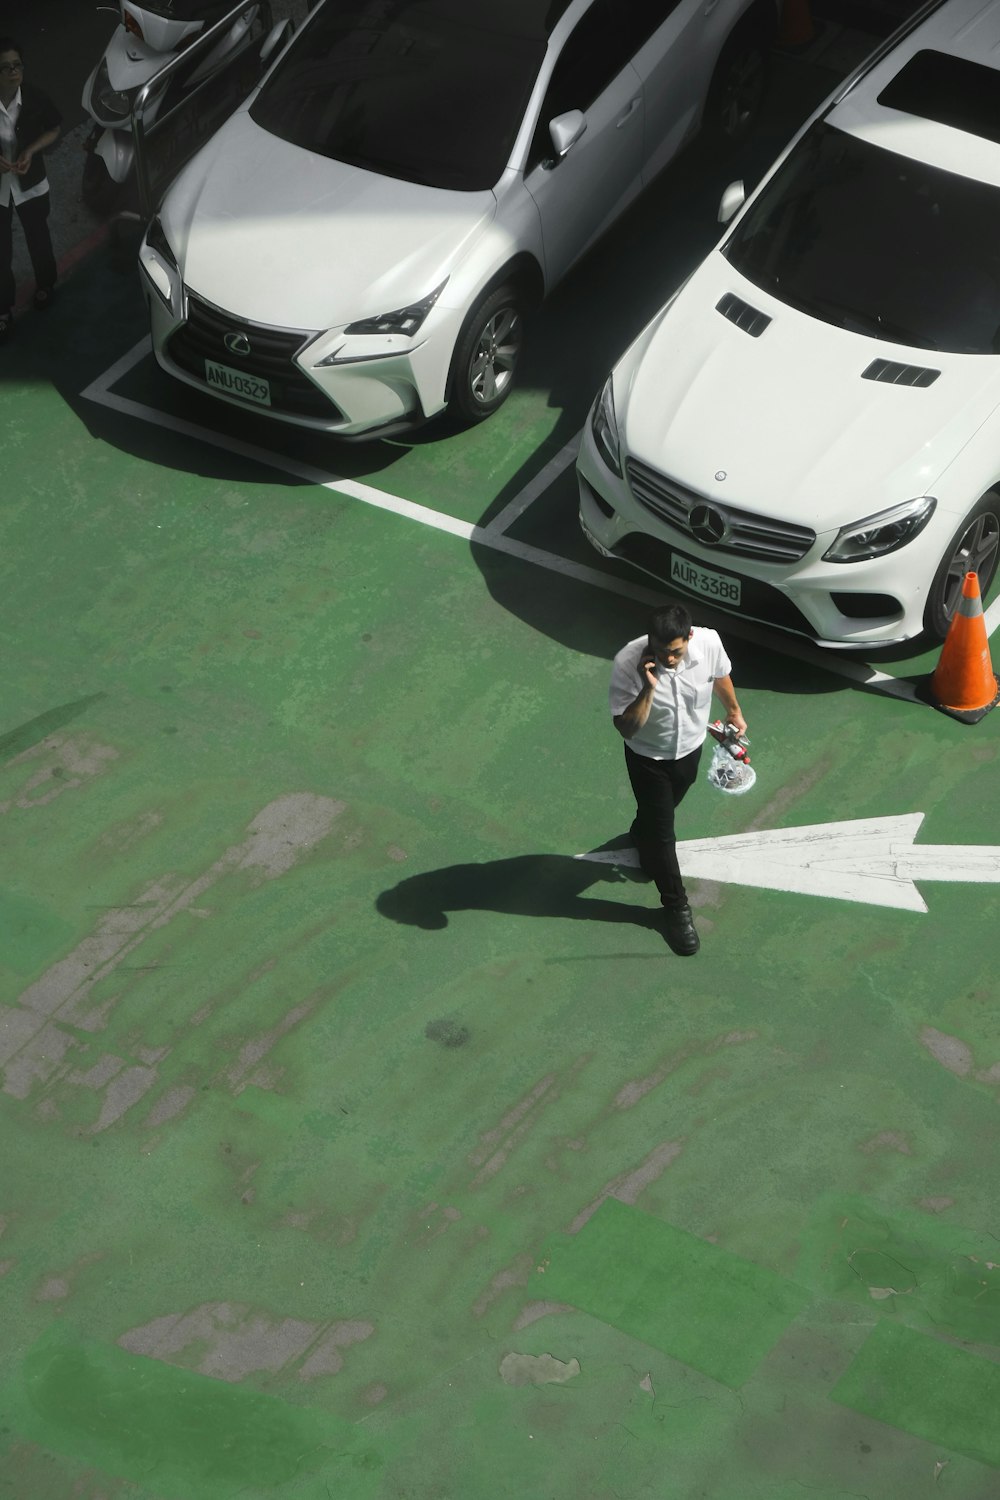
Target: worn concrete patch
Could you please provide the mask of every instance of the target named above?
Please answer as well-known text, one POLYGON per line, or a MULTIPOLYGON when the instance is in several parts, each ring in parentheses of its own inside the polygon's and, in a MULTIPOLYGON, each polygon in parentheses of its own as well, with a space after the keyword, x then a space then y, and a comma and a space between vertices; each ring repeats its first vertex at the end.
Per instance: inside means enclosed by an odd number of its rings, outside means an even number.
POLYGON ((344 1364, 343 1350, 368 1339, 375 1331, 374 1324, 363 1320, 347 1320, 336 1324, 320 1339, 298 1370, 299 1380, 310 1380, 321 1376, 339 1373, 344 1364))
POLYGON ((241 1304, 210 1301, 181 1314, 168 1314, 124 1333, 117 1340, 120 1347, 132 1353, 197 1370, 200 1374, 235 1383, 259 1372, 275 1373, 307 1355, 298 1373, 303 1381, 338 1372, 344 1365, 343 1351, 371 1336, 375 1325, 362 1319, 341 1320, 332 1324, 279 1316, 241 1304))
POLYGON ((724 1048, 742 1045, 758 1039, 759 1034, 756 1029, 727 1031, 702 1043, 693 1043, 680 1049, 665 1059, 650 1073, 641 1078, 630 1080, 620 1087, 613 1101, 615 1109, 624 1110, 634 1107, 648 1094, 660 1085, 688 1060, 698 1055, 710 1055, 724 1048))
POLYGON ((482 1317, 492 1303, 506 1291, 514 1287, 527 1285, 534 1265, 533 1257, 524 1254, 517 1257, 512 1265, 497 1273, 491 1280, 488 1287, 473 1304, 472 1311, 477 1318, 482 1317))
POLYGON ((504 1384, 516 1387, 530 1385, 563 1384, 579 1374, 581 1367, 576 1357, 565 1363, 547 1353, 537 1356, 510 1351, 499 1363, 499 1372, 504 1384))
POLYGON ((940 1064, 957 1076, 967 1076, 971 1071, 973 1059, 972 1052, 969 1046, 959 1038, 943 1033, 930 1026, 925 1026, 920 1033, 920 1042, 940 1064))
POLYGON ((512 1324, 512 1331, 517 1332, 537 1321, 544 1317, 558 1313, 571 1313, 577 1311, 571 1305, 550 1300, 537 1300, 528 1303, 523 1307, 512 1324))
MULTIPOLYGON (((67 1051, 79 1043, 53 1023, 57 1020, 79 1029, 97 1031, 105 1025, 113 1000, 95 1009, 90 998, 93 988, 113 974, 150 934, 163 928, 181 913, 191 911, 204 894, 222 878, 237 871, 255 871, 259 880, 276 879, 326 836, 346 804, 313 793, 291 793, 278 798, 261 810, 250 824, 245 838, 225 851, 203 874, 191 880, 168 874, 147 885, 134 902, 103 912, 89 935, 19 995, 17 1008, 4 1011, 0 1028, 0 1062, 5 1062, 4 1092, 26 1098, 35 1082, 48 1082, 57 1071, 67 1051)), ((106 1129, 156 1081, 150 1070, 132 1069, 111 1082, 96 1130, 106 1129)), ((270 1034, 258 1042, 266 1052, 270 1034)))
POLYGON ((633 1206, 641 1194, 652 1182, 656 1181, 684 1149, 681 1141, 667 1141, 656 1146, 638 1166, 621 1174, 612 1180, 589 1205, 578 1213, 567 1227, 567 1234, 577 1234, 607 1199, 612 1198, 623 1204, 633 1206))

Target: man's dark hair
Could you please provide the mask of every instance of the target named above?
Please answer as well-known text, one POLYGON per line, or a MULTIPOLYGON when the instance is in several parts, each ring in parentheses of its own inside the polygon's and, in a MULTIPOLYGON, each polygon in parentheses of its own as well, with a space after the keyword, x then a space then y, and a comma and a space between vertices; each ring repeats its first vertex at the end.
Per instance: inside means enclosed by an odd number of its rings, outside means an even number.
POLYGON ((23 61, 23 50, 14 38, 7 36, 0 36, 0 53, 12 51, 17 53, 19 58, 23 61))
POLYGON ((687 639, 692 629, 692 618, 687 608, 680 604, 674 603, 657 609, 651 618, 649 626, 650 638, 664 644, 677 639, 687 639))

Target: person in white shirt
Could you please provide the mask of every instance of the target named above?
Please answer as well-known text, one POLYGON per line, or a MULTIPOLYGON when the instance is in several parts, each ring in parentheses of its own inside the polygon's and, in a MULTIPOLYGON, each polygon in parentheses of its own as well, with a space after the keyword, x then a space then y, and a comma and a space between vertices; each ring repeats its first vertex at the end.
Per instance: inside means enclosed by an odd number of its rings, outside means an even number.
POLYGON ((0 342, 8 336, 12 322, 15 288, 12 267, 12 221, 16 210, 35 273, 34 306, 41 310, 51 302, 57 271, 48 225, 49 189, 42 152, 58 139, 61 116, 44 92, 25 82, 21 50, 12 37, 0 36, 0 342))
POLYGON ((733 689, 730 660, 716 631, 694 626, 688 609, 673 603, 655 612, 647 635, 632 640, 615 656, 608 699, 614 724, 625 741, 626 766, 638 809, 631 830, 643 871, 655 881, 664 911, 664 934, 675 952, 689 956, 697 952, 700 945, 677 860, 674 812, 696 779, 714 694, 725 711, 726 720, 744 734, 747 727, 733 689))

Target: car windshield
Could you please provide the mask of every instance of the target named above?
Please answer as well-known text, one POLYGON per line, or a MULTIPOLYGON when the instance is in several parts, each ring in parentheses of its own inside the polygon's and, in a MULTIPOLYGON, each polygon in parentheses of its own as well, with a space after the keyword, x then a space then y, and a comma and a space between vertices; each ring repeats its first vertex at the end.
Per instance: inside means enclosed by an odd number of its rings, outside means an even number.
POLYGON ((528 37, 470 24, 470 16, 482 7, 439 0, 372 0, 366 7, 329 3, 305 27, 250 108, 251 117, 264 129, 307 150, 385 175, 441 188, 469 191, 493 188, 504 170, 545 49, 545 35, 528 37))
POLYGON ((811 315, 854 332, 925 349, 974 354, 1000 354, 1000 189, 885 150, 819 122, 806 134, 737 226, 722 253, 743 276, 783 301, 811 315))

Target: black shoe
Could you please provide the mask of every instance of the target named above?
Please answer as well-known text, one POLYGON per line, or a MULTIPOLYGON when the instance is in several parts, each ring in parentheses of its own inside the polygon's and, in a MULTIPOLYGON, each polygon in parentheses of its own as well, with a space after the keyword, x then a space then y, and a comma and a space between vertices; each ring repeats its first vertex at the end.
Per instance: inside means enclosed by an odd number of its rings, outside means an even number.
POLYGON ((695 927, 689 904, 685 903, 679 907, 663 908, 663 930, 667 943, 675 953, 681 956, 692 956, 697 953, 700 947, 700 939, 695 927))
POLYGON ((40 288, 35 291, 33 299, 33 305, 34 309, 39 311, 46 310, 50 307, 55 295, 55 288, 40 288))

